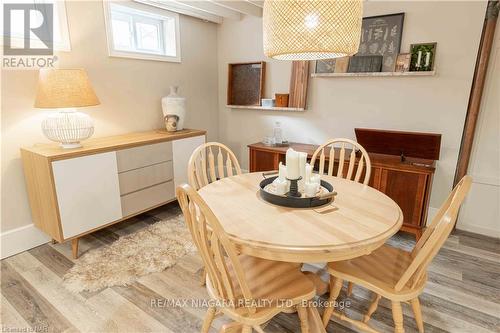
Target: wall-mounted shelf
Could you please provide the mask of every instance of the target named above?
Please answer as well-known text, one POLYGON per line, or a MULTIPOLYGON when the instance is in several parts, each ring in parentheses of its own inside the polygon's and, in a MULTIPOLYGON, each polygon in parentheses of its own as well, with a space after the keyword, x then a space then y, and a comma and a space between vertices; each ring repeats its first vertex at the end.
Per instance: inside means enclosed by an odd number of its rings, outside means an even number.
POLYGON ((410 76, 435 76, 437 72, 433 71, 423 71, 419 72, 377 72, 345 73, 312 73, 310 77, 398 77, 405 76, 403 77, 410 76))
POLYGON ((305 111, 305 108, 285 107, 272 107, 254 106, 234 105, 226 105, 226 107, 233 109, 240 109, 253 110, 274 111, 281 111, 296 112, 300 112, 305 111))

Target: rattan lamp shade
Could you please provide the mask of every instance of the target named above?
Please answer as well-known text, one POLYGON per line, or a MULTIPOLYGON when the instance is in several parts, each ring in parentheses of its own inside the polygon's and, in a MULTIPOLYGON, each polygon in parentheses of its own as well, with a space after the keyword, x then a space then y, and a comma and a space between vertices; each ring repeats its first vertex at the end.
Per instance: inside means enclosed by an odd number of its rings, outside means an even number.
POLYGON ((357 53, 360 41, 362 18, 362 1, 358 0, 266 0, 264 4, 263 19, 263 43, 265 55, 274 59, 287 60, 309 60, 326 59, 347 56, 357 53))
POLYGON ((40 108, 69 108, 91 106, 98 105, 100 103, 92 88, 85 70, 81 69, 40 69, 39 78, 35 103, 35 107, 40 108))

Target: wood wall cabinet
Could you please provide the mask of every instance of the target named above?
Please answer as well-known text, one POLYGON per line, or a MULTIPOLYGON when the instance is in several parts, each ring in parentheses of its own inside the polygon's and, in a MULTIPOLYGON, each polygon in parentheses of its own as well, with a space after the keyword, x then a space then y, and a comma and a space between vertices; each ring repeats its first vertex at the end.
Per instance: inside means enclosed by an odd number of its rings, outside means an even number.
POLYGON ((197 130, 184 130, 173 133, 158 131, 136 133, 95 139, 86 141, 81 149, 64 150, 54 144, 40 145, 21 149, 25 176, 34 224, 58 242, 72 241, 74 257, 78 255, 78 239, 82 236, 146 211, 175 200, 175 186, 187 182, 187 162, 193 150, 205 142, 205 132, 197 130))
MULTIPOLYGON (((407 157, 403 163, 399 156, 369 153, 370 159, 372 164, 371 177, 369 185, 381 191, 393 199, 402 209, 404 216, 404 222, 401 230, 412 233, 419 239, 425 227, 433 176, 435 169, 435 160, 407 157)), ((286 151, 289 147, 272 147, 259 143, 249 145, 250 172, 277 170, 280 162, 285 162, 286 151)), ((318 146, 309 144, 291 143, 289 146, 298 151, 307 152, 309 160, 318 146)))

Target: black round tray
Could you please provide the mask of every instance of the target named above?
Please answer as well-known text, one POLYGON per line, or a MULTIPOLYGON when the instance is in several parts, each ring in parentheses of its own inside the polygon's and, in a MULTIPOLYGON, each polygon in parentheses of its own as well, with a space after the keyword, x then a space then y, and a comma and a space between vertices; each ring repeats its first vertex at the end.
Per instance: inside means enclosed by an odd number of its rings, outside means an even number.
POLYGON ((273 182, 278 176, 271 177, 266 178, 260 182, 260 194, 263 199, 268 202, 277 205, 286 207, 297 208, 308 208, 322 206, 327 204, 331 202, 336 194, 331 184, 321 179, 321 186, 328 190, 330 193, 321 196, 306 198, 286 196, 279 195, 270 193, 264 190, 265 187, 273 182))

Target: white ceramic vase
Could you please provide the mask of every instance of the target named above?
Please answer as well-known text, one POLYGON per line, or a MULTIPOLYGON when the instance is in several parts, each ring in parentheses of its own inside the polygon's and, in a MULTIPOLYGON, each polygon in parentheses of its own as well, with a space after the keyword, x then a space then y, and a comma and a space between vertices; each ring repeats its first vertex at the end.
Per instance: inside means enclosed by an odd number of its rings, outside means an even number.
POLYGON ((181 130, 184 128, 184 124, 186 108, 186 99, 178 95, 178 86, 170 86, 170 94, 167 96, 162 98, 162 109, 164 118, 168 115, 178 115, 177 130, 181 130))

